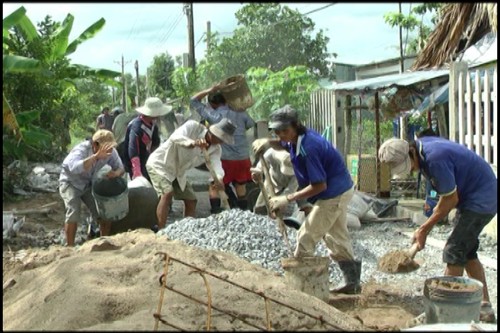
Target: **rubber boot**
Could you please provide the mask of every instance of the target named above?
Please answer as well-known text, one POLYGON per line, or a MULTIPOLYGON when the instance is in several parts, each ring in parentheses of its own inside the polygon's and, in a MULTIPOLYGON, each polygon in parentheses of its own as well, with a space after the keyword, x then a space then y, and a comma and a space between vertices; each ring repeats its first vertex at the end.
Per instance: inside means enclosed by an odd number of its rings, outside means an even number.
POLYGON ((237 203, 238 208, 240 208, 242 210, 247 210, 248 208, 248 200, 245 198, 238 198, 237 203))
POLYGON ((220 198, 216 198, 214 199, 210 199, 211 210, 211 214, 217 214, 221 212, 222 212, 221 203, 221 202, 220 198))
POLYGON ((351 260, 353 261, 339 261, 338 263, 341 270, 343 274, 345 282, 345 285, 341 287, 331 289, 330 291, 335 293, 352 294, 357 294, 361 292, 360 278, 361 274, 361 261, 351 260))
POLYGON ((237 197, 230 184, 226 184, 225 187, 225 191, 228 197, 228 201, 230 206, 230 208, 234 208, 238 207, 238 201, 237 197))

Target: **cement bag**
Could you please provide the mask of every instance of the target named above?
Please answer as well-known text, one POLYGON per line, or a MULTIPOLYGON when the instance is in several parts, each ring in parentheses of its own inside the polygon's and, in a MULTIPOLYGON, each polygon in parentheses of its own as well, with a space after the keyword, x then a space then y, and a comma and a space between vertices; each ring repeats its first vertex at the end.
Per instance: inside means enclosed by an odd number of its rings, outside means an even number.
POLYGON ((355 215, 348 212, 347 215, 347 225, 348 229, 351 229, 356 230, 361 228, 361 226, 360 219, 355 215))
POLYGON ((360 219, 364 218, 366 213, 370 210, 370 208, 369 204, 365 202, 361 196, 356 192, 354 192, 354 194, 352 198, 348 204, 347 211, 352 214, 356 216, 360 219))

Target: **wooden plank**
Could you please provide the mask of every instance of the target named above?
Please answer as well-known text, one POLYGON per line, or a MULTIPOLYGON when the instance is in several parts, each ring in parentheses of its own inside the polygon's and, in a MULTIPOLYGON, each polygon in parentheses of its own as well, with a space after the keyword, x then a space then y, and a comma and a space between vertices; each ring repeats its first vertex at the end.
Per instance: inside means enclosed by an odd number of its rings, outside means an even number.
POLYGON ((363 223, 374 223, 393 222, 411 222, 412 220, 412 218, 408 217, 385 217, 385 218, 365 219, 360 219, 360 222, 363 223))
POLYGON ((464 98, 465 94, 464 79, 464 73, 460 71, 459 75, 458 88, 458 124, 459 130, 458 128, 459 135, 458 142, 461 144, 465 144, 465 102, 464 98))
POLYGON ((480 74, 479 70, 476 70, 475 75, 475 91, 474 95, 475 109, 475 114, 474 118, 475 122, 475 150, 478 155, 482 157, 484 156, 482 148, 482 120, 481 109, 482 111, 481 102, 481 81, 480 74))
POLYGON ((489 84, 490 80, 489 72, 485 70, 484 85, 484 91, 482 97, 484 104, 484 115, 483 119, 484 121, 483 127, 484 125, 484 139, 485 137, 484 146, 484 158, 488 163, 492 163, 491 148, 491 134, 492 136, 491 129, 491 110, 490 106, 491 100, 491 93, 489 84))
MULTIPOLYGON (((494 258, 487 257, 478 253, 478 258, 484 266, 492 268, 496 270, 497 270, 497 260, 493 259, 494 258)), ((437 238, 430 237, 428 236, 426 240, 426 245, 430 245, 437 248, 443 250, 446 243, 446 241, 435 239, 437 238)), ((412 238, 414 233, 412 232, 402 232, 402 234, 410 238, 411 239, 412 238)))
POLYGON ((467 146, 470 150, 474 150, 473 143, 473 128, 472 124, 473 116, 473 111, 472 113, 473 108, 472 81, 471 79, 470 72, 467 72, 466 79, 466 92, 467 114, 466 118, 467 126, 467 134, 466 138, 467 146))
POLYGON ((497 69, 496 67, 494 71, 493 84, 493 97, 492 95, 493 103, 493 141, 494 145, 493 154, 493 163, 496 167, 498 164, 498 110, 498 106, 497 102, 498 94, 497 69))

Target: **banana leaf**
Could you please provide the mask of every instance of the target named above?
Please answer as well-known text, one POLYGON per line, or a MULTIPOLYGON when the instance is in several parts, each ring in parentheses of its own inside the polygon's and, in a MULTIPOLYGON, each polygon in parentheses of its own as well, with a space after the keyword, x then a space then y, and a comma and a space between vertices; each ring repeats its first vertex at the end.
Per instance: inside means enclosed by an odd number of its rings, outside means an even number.
POLYGON ((42 69, 42 65, 40 61, 35 59, 14 55, 7 55, 3 54, 3 69, 4 73, 27 73, 40 72, 42 69))
POLYGON ((78 38, 71 42, 67 48, 66 47, 66 51, 65 55, 68 55, 76 51, 77 46, 81 44, 83 42, 93 37, 104 27, 105 23, 105 19, 101 17, 101 19, 97 21, 84 31, 78 38))
POLYGON ((26 14, 26 10, 22 5, 21 7, 5 18, 3 20, 3 26, 4 30, 9 29, 14 26, 18 27, 25 38, 29 42, 34 40, 40 38, 37 30, 35 26, 26 14))
POLYGON ((72 29, 74 20, 74 15, 68 14, 64 20, 61 26, 54 32, 53 37, 54 42, 53 45, 52 53, 50 56, 53 61, 62 58, 66 53, 68 45, 69 35, 72 29))

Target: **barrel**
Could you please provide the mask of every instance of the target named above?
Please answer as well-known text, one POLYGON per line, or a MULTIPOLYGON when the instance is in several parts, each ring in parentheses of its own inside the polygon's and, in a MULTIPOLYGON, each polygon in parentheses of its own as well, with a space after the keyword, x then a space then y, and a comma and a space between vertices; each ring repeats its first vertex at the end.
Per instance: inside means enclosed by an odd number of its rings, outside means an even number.
POLYGON ((243 74, 238 75, 227 78, 219 83, 222 87, 220 91, 226 100, 227 105, 232 109, 239 112, 242 112, 251 107, 254 103, 253 97, 243 74))
POLYGON ((104 177, 95 179, 92 185, 92 193, 96 204, 99 217, 104 220, 109 221, 117 221, 125 217, 128 213, 129 209, 128 192, 127 181, 122 177, 117 177, 109 179, 104 177))
POLYGON ((282 266, 285 272, 285 282, 291 287, 316 297, 326 302, 328 301, 329 295, 329 279, 328 266, 330 261, 330 257, 298 257, 296 258, 282 258, 281 260, 282 266))
POLYGON ((469 323, 472 321, 479 322, 483 285, 480 281, 466 277, 441 276, 425 279, 424 290, 424 304, 427 324, 444 323, 469 323))

